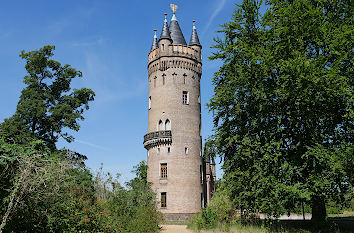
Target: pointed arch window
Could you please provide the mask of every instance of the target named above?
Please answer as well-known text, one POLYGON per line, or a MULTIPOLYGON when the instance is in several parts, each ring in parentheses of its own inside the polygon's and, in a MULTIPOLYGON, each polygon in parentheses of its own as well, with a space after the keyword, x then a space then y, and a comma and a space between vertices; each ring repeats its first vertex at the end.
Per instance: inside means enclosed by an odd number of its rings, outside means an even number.
POLYGON ((160 119, 158 127, 159 131, 165 130, 164 129, 162 119, 161 121, 160 119))
POLYGON ((165 126, 166 130, 171 130, 171 124, 170 120, 167 119, 165 123, 165 126))

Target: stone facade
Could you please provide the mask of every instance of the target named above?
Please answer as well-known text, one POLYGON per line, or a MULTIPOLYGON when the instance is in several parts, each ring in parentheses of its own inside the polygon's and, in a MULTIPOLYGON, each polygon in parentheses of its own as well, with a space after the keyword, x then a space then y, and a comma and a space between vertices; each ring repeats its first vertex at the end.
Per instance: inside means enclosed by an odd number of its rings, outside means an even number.
POLYGON ((206 179, 206 173, 207 167, 202 156, 201 115, 200 90, 200 81, 202 73, 201 45, 189 45, 174 44, 172 39, 162 37, 156 45, 156 35, 155 43, 148 56, 149 107, 148 114, 148 133, 144 138, 144 146, 148 152, 148 181, 152 183, 152 189, 157 193, 158 207, 166 219, 179 220, 186 220, 193 214, 201 211, 208 199, 206 179))

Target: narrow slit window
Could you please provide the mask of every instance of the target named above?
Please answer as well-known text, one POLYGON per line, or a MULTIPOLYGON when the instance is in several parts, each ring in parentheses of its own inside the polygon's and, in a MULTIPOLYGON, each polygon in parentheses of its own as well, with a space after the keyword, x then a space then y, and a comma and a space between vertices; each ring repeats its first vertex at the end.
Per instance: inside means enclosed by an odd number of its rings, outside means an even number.
POLYGON ((149 104, 148 102, 149 106, 149 111, 151 108, 151 95, 149 98, 149 104))
POLYGON ((203 184, 203 169, 201 164, 200 167, 200 183, 203 184))
POLYGON ((167 196, 166 192, 162 192, 161 195, 161 208, 166 208, 167 206, 167 196))
POLYGON ((154 88, 156 88, 156 81, 157 77, 154 77, 154 88))
POLYGON ((171 152, 171 148, 169 146, 168 148, 168 153, 170 153, 171 152))
POLYGON ((160 165, 161 169, 161 178, 167 178, 167 163, 163 163, 160 165))
POLYGON ((185 154, 188 154, 189 150, 186 146, 185 149, 185 154))
POLYGON ((187 91, 183 91, 182 96, 182 103, 185 105, 189 104, 188 93, 187 91))

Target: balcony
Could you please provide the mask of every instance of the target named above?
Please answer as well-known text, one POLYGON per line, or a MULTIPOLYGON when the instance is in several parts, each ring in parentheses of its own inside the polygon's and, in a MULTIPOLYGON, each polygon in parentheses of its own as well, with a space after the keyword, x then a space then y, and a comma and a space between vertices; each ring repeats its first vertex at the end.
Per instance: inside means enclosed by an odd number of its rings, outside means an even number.
POLYGON ((143 143, 145 148, 148 149, 152 148, 153 147, 161 145, 170 144, 172 143, 172 134, 171 130, 165 130, 163 131, 158 131, 149 133, 144 136, 144 141, 143 143))

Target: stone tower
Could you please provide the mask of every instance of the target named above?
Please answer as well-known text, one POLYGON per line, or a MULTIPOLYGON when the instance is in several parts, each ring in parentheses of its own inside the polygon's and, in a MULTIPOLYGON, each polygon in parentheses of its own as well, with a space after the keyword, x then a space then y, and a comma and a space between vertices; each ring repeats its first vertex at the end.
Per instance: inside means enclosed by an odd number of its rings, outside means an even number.
POLYGON ((156 34, 156 30, 151 50, 148 56, 149 107, 148 114, 148 132, 144 137, 144 146, 147 150, 148 172, 148 181, 152 183, 152 189, 157 193, 158 207, 167 220, 189 219, 190 215, 201 211, 206 201, 206 185, 202 183, 205 178, 205 166, 202 156, 201 121, 200 82, 202 72, 201 51, 202 47, 199 41, 194 20, 189 46, 186 42, 175 14, 176 6, 172 5, 173 15, 168 25, 166 14, 159 40, 156 34))

